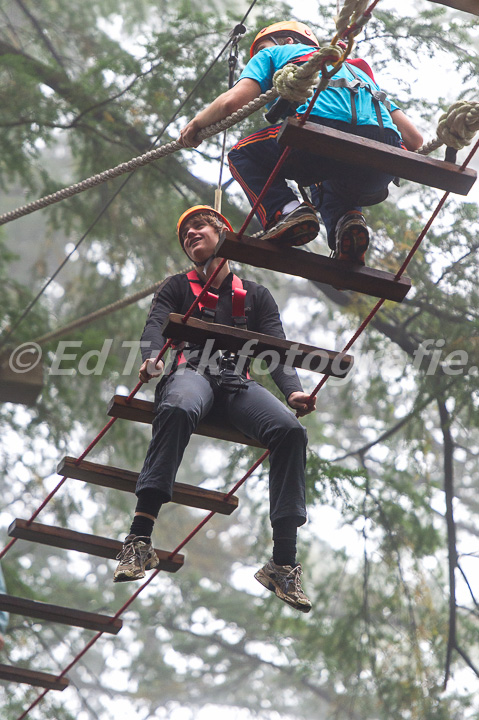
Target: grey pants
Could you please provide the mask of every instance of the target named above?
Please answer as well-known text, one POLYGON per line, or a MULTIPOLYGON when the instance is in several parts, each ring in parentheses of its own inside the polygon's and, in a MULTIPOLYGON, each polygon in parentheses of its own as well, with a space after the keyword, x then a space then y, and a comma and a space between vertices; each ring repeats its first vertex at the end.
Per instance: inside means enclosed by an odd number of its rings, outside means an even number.
POLYGON ((291 411, 265 388, 252 380, 241 381, 234 373, 226 373, 222 384, 214 377, 187 369, 179 373, 174 373, 160 382, 155 395, 155 417, 152 430, 153 434, 137 484, 137 492, 146 488, 157 489, 164 503, 171 499, 176 474, 191 435, 200 421, 210 412, 218 412, 240 431, 264 444, 270 450, 270 522, 286 517, 296 517, 298 526, 306 522, 305 487, 304 471, 306 460, 307 435, 305 430, 291 411))

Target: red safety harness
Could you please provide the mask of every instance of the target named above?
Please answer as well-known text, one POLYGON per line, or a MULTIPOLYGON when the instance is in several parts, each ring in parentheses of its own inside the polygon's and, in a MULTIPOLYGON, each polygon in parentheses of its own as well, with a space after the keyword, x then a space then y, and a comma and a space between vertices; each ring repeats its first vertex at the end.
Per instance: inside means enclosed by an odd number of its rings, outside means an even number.
MULTIPOLYGON (((232 317, 235 326, 246 326, 245 305, 245 299, 247 292, 243 287, 242 281, 235 275, 233 275, 232 282, 232 317)), ((219 297, 215 294, 208 291, 203 297, 202 301, 197 304, 202 313, 202 319, 207 321, 214 322, 216 312, 216 308, 219 297)), ((191 290, 197 298, 200 294, 203 288, 196 271, 192 270, 187 275, 191 290)))
MULTIPOLYGON (((247 323, 245 312, 245 301, 247 292, 243 287, 242 280, 233 274, 232 283, 232 318, 234 326, 246 329, 247 323)), ((198 306, 202 314, 202 319, 208 322, 215 322, 216 310, 219 296, 208 291, 204 295, 198 306)), ((195 298, 199 296, 203 288, 203 286, 196 271, 192 270, 186 275, 195 298)), ((177 361, 178 365, 187 362, 182 351, 184 347, 173 345, 180 350, 177 355, 177 361)))

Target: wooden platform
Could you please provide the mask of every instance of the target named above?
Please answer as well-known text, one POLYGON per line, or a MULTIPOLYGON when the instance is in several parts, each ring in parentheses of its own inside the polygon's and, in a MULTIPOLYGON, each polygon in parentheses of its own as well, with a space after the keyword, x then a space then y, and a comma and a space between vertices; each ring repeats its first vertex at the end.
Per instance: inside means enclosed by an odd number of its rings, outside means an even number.
POLYGON ((0 594, 0 610, 11 613, 46 621, 80 627, 86 629, 113 634, 117 634, 122 627, 122 620, 98 614, 59 606, 4 594, 0 594))
MULTIPOLYGON (((247 346, 251 357, 256 357, 262 353, 269 351, 275 353, 280 362, 336 377, 345 377, 352 367, 353 363, 353 357, 349 355, 327 350, 302 343, 295 343, 291 341, 263 334, 215 323, 209 323, 192 317, 184 324, 180 314, 172 313, 162 326, 162 334, 177 341, 182 340, 193 343, 203 344, 208 340, 213 340, 212 351, 217 349, 228 350, 241 354, 243 347, 247 346)), ((266 359, 270 362, 271 354, 266 359)))
MULTIPOLYGON (((43 363, 40 359, 36 365, 26 372, 14 372, 7 362, 0 364, 0 402, 9 402, 33 406, 36 402, 43 388, 43 363)), ((21 358, 22 363, 30 362, 33 364, 38 358, 29 354, 21 358)))
POLYGON ((19 667, 0 664, 0 679, 17 683, 25 683, 33 686, 62 691, 70 684, 67 678, 58 678, 54 675, 19 667))
POLYGON ((360 137, 311 122, 306 122, 302 128, 296 118, 288 118, 284 123, 278 135, 278 143, 283 146, 290 146, 340 161, 372 168, 405 179, 462 195, 467 195, 478 176, 474 170, 468 169, 461 171, 458 165, 424 156, 401 149, 392 147, 380 142, 360 137))
MULTIPOLYGON (((232 426, 227 419, 221 416, 220 410, 217 412, 214 410, 207 415, 204 420, 200 422, 195 432, 199 435, 260 448, 265 448, 257 440, 248 437, 232 426)), ((107 412, 109 416, 121 418, 149 424, 153 422, 154 416, 153 403, 149 401, 133 398, 127 403, 127 396, 114 395, 109 404, 107 412)))
POLYGON ((339 289, 351 290, 380 298, 401 302, 411 287, 411 280, 404 276, 395 282, 393 274, 363 266, 355 265, 294 247, 281 247, 274 243, 255 238, 244 237, 239 241, 234 233, 227 231, 221 236, 215 251, 217 256, 259 267, 324 283, 339 289))
POLYGON ((479 16, 479 5, 478 0, 429 0, 432 2, 448 6, 449 7, 479 16))
MULTIPOLYGON (((110 539, 33 522, 29 524, 26 520, 16 518, 8 529, 9 536, 56 547, 86 553, 92 555, 109 559, 115 559, 122 547, 122 543, 110 539)), ((154 548, 160 560, 159 569, 169 572, 175 572, 181 568, 184 562, 184 555, 178 554, 170 559, 170 553, 154 548)))
MULTIPOLYGON (((57 472, 61 475, 102 486, 134 493, 138 477, 138 473, 110 466, 106 466, 82 460, 78 465, 73 457, 63 457, 57 468, 57 472)), ((238 499, 235 495, 226 499, 226 494, 186 484, 175 482, 172 501, 184 505, 217 512, 222 514, 229 515, 238 507, 238 499)))

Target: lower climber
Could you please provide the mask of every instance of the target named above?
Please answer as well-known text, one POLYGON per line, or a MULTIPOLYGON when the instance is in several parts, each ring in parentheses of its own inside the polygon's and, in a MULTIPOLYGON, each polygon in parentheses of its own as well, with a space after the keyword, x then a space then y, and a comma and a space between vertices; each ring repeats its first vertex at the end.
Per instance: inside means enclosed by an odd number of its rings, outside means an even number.
MULTIPOLYGON (((379 203, 387 197, 389 183, 395 178, 387 173, 315 155, 309 151, 292 148, 287 158, 256 212, 265 232, 261 238, 298 245, 308 242, 318 234, 319 226, 315 208, 319 210, 326 229, 329 247, 337 258, 362 265, 369 242, 368 230, 361 206, 379 203), (287 183, 288 178, 303 186, 310 186, 313 206, 306 202, 301 203, 287 183)), ((409 150, 416 150, 422 143, 422 137, 411 121, 379 88, 368 64, 359 58, 345 62, 316 100, 308 121, 397 147, 402 146, 409 150)), ((198 147, 196 136, 201 129, 226 117, 272 87, 274 73, 288 64, 301 65, 308 61, 320 46, 310 27, 295 21, 281 21, 265 28, 258 33, 251 47, 251 57, 235 86, 219 96, 184 127, 180 134, 180 142, 185 147, 198 147)), ((240 183, 252 206, 265 185, 282 152, 276 139, 282 124, 276 124, 259 131, 239 141, 228 154, 232 176, 240 183)), ((307 102, 288 114, 303 114, 309 106, 307 102)))
MULTIPOLYGON (((301 588, 301 565, 296 562, 296 546, 297 528, 306 522, 305 488, 306 432, 291 410, 261 385, 249 378, 245 355, 218 352, 206 364, 201 357, 205 345, 192 345, 177 352, 168 372, 157 385, 155 395, 155 416, 150 445, 136 486, 137 504, 133 521, 118 558, 119 564, 114 575, 114 583, 144 578, 145 571, 157 567, 158 559, 151 543, 151 534, 161 505, 171 500, 176 474, 191 435, 210 409, 220 409, 226 419, 241 432, 257 440, 270 450, 270 516, 273 532, 273 556, 256 574, 256 579, 289 605, 303 612, 311 610, 311 604, 301 588)), ((221 230, 232 228, 222 215, 207 206, 194 206, 181 215, 177 227, 179 240, 185 252, 195 265, 197 270, 168 277, 155 294, 141 340, 143 359, 139 374, 142 383, 161 375, 165 369, 162 359, 155 366, 155 359, 166 341, 160 330, 169 313, 185 313, 222 260, 213 256, 221 230)), ((201 310, 197 307, 193 316, 278 337, 285 337, 277 306, 268 289, 251 281, 242 281, 231 273, 226 261, 209 290, 217 296, 216 310, 212 308, 211 297, 201 310)), ((315 399, 304 393, 295 369, 278 365, 270 368, 271 375, 290 407, 301 417, 315 410, 315 399)))

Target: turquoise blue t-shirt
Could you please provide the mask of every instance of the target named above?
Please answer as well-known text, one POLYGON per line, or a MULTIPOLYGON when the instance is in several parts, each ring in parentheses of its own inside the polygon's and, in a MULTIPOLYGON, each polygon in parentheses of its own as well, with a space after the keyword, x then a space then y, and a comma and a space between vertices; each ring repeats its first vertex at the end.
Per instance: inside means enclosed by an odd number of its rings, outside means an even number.
MULTIPOLYGON (((276 71, 295 59, 305 55, 309 55, 314 51, 314 47, 303 44, 291 44, 289 45, 268 47, 260 51, 248 62, 239 79, 247 78, 256 80, 259 84, 263 93, 269 90, 273 85, 273 77, 276 71)), ((320 93, 313 107, 312 114, 319 117, 335 119, 349 123, 352 123, 351 98, 351 91, 347 88, 329 87, 320 93)), ((371 94, 366 88, 359 88, 354 95, 357 115, 356 124, 361 125, 379 125, 371 94)), ((381 102, 379 106, 384 127, 392 129, 400 135, 399 131, 385 105, 381 102)), ((354 73, 374 91, 380 91, 379 87, 366 72, 354 65, 354 73)), ((355 81, 354 77, 347 68, 345 63, 333 78, 344 78, 349 81, 355 81)), ((304 113, 307 108, 307 103, 298 107, 297 112, 304 113)), ((391 112, 399 107, 391 101, 391 112)))

